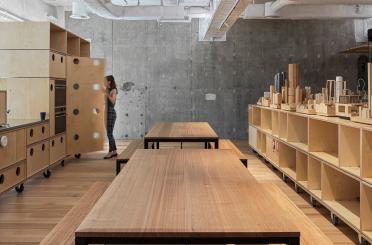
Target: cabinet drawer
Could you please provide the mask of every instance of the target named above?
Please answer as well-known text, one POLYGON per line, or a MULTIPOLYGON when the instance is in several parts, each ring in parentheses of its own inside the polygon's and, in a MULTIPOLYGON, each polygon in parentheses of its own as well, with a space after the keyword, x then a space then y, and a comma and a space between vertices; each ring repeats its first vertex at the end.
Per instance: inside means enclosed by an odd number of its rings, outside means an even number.
POLYGON ((22 161, 22 162, 4 170, 0 171, 0 192, 6 191, 8 189, 16 185, 25 180, 26 176, 26 165, 25 161, 22 161))
POLYGON ((66 143, 65 136, 64 134, 55 137, 50 140, 50 163, 53 164, 60 160, 62 160, 66 155, 66 143))
POLYGON ((42 124, 27 128, 27 145, 28 145, 47 139, 49 136, 49 124, 47 123, 43 123, 45 124, 42 124))
POLYGON ((41 170, 49 166, 49 141, 45 141, 28 147, 27 150, 27 177, 29 177, 41 170))
POLYGON ((0 170, 5 168, 13 164, 22 160, 26 159, 26 140, 25 129, 20 129, 20 130, 3 133, 0 133, 0 138, 4 137, 7 141, 7 143, 4 147, 0 145, 0 170))
POLYGON ((66 56, 58 53, 52 52, 48 50, 0 50, 0 74, 4 77, 17 77, 21 78, 36 77, 42 77, 65 78, 66 76, 66 56))

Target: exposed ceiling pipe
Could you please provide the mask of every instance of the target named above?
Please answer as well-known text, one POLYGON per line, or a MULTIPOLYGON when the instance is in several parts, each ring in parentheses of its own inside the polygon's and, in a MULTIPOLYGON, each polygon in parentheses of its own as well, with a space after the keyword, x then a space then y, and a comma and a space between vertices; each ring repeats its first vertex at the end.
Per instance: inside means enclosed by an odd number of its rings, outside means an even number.
POLYGON ((372 4, 372 0, 322 0, 277 0, 271 4, 272 12, 276 12, 288 6, 293 5, 341 5, 345 5, 350 4, 348 5, 367 4, 372 4))

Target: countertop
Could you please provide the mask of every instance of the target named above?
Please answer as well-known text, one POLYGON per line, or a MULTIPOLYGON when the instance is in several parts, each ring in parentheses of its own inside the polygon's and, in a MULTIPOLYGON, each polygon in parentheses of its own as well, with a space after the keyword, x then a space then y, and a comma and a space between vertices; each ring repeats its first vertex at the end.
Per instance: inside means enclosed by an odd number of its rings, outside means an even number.
POLYGON ((50 120, 46 120, 42 121, 38 119, 8 119, 8 121, 6 125, 2 126, 0 126, 0 133, 2 132, 14 130, 20 128, 22 128, 32 126, 36 124, 39 124, 48 122, 50 120))

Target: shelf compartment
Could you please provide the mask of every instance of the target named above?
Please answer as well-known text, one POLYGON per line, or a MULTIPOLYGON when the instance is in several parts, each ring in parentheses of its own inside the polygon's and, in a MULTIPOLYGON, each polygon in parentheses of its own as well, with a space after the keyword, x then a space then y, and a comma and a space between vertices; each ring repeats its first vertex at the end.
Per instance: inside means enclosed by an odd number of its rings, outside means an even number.
POLYGON ((269 109, 261 109, 261 128, 266 131, 270 133, 272 132, 272 123, 271 110, 269 109))
POLYGON ((279 165, 280 167, 287 175, 295 180, 296 178, 296 150, 293 148, 283 143, 280 143, 279 146, 279 165))
POLYGON ((288 114, 284 112, 280 112, 279 115, 279 137, 285 140, 287 139, 287 118, 288 114))
POLYGON ((362 130, 362 145, 361 143, 362 148, 361 167, 361 174, 364 179, 371 183, 372 183, 372 131, 362 130))
POLYGON ((272 113, 272 134, 276 136, 279 136, 279 112, 273 110, 272 113))
POLYGON ((287 140, 292 143, 299 148, 303 150, 308 150, 308 118, 303 116, 300 116, 292 114, 288 114, 288 135, 287 140))
POLYGON ((268 135, 263 134, 265 135, 266 151, 266 155, 269 160, 273 163, 278 166, 279 164, 279 141, 268 135))
POLYGON ((308 159, 308 171, 307 169, 308 177, 308 187, 310 191, 311 191, 319 197, 317 198, 320 198, 321 188, 321 172, 322 168, 321 167, 322 165, 320 161, 314 158, 309 156, 308 159))
POLYGON ((53 24, 50 24, 50 49, 54 51, 60 52, 64 54, 66 54, 67 50, 67 31, 66 31, 60 27, 57 26, 53 24))
POLYGON ((258 143, 259 137, 259 132, 255 127, 249 126, 248 131, 249 141, 249 145, 255 149, 258 149, 258 147, 259 141, 258 143))
POLYGON ((90 42, 85 40, 81 38, 80 39, 80 56, 83 57, 90 57, 90 46, 91 48, 90 42))
POLYGON ((336 124, 309 118, 309 135, 308 139, 309 139, 308 149, 312 154, 321 159, 336 166, 340 165, 339 164, 338 153, 338 125, 336 124))
POLYGON ((339 161, 340 167, 349 172, 357 176, 360 176, 360 157, 361 153, 360 148, 360 138, 361 132, 359 128, 349 127, 350 126, 339 125, 339 161))
POLYGON ((365 185, 367 184, 362 184, 361 187, 361 211, 360 215, 361 219, 361 228, 362 232, 366 235, 369 240, 372 240, 372 187, 365 185))
POLYGON ((261 109, 258 107, 252 107, 252 123, 254 126, 261 127, 261 109))
POLYGON ((307 186, 308 176, 308 156, 304 153, 301 152, 297 150, 296 153, 296 180, 300 182, 302 183, 300 184, 307 186))
POLYGON ((73 56, 80 56, 80 38, 72 33, 68 32, 67 35, 67 54, 73 56))
POLYGON ((322 176, 322 199, 331 209, 335 214, 341 218, 347 223, 357 229, 361 228, 360 227, 360 182, 327 165, 323 163, 322 176))

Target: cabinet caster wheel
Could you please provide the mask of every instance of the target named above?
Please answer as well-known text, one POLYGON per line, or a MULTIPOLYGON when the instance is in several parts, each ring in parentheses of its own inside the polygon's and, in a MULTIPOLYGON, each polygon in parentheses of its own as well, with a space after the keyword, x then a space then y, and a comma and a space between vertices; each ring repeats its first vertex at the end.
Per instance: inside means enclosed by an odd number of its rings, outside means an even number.
POLYGON ((317 203, 316 199, 311 196, 310 197, 310 202, 313 208, 314 206, 314 209, 317 205, 317 203))
POLYGON ((74 155, 76 159, 80 159, 81 155, 80 153, 78 154, 76 154, 74 155))
POLYGON ((20 184, 20 185, 15 187, 16 192, 18 193, 22 193, 24 189, 24 184, 20 184))
POLYGON ((296 192, 296 193, 300 193, 301 191, 300 187, 296 184, 295 184, 294 188, 296 192))
POLYGON ((65 160, 62 160, 61 162, 61 166, 64 167, 65 165, 65 160))
POLYGON ((335 214, 331 213, 331 221, 333 225, 337 226, 339 223, 339 219, 335 214))
POLYGON ((360 238, 359 239, 359 244, 362 245, 370 245, 370 244, 367 240, 362 237, 360 238))
POLYGON ((43 176, 46 178, 49 178, 51 176, 51 172, 49 169, 43 172, 43 176))
POLYGON ((283 180, 286 184, 288 181, 288 177, 283 174, 282 177, 283 180))

